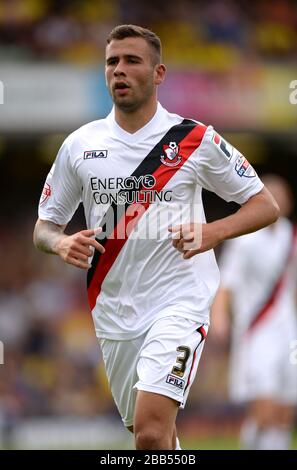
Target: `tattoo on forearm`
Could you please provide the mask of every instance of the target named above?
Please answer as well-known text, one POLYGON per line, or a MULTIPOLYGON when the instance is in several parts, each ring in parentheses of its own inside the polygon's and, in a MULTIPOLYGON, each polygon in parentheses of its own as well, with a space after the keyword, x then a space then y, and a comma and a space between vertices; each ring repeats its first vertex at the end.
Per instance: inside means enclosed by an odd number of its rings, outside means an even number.
POLYGON ((63 228, 49 222, 41 224, 43 226, 37 226, 35 230, 34 239, 35 244, 40 250, 49 254, 57 254, 54 249, 56 243, 58 239, 63 233, 63 228))

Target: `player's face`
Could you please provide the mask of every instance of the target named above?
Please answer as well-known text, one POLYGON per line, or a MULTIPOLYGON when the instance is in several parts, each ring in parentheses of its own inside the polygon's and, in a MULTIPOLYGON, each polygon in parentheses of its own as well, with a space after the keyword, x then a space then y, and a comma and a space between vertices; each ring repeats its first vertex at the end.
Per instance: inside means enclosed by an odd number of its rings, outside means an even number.
POLYGON ((165 74, 165 66, 158 64, 154 65, 154 53, 149 45, 143 38, 137 37, 133 37, 120 40, 112 40, 106 49, 106 63, 105 68, 106 82, 111 96, 116 106, 123 111, 128 112, 134 112, 151 100, 156 100, 156 86, 162 82, 165 74))

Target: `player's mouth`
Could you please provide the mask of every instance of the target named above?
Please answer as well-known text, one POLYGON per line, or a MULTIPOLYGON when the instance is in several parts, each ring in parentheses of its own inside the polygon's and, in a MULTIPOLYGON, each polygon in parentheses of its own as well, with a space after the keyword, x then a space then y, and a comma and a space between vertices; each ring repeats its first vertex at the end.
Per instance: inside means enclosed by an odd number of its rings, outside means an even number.
POLYGON ((126 82, 122 81, 120 82, 116 82, 114 85, 114 89, 118 94, 122 95, 126 93, 130 87, 126 82))

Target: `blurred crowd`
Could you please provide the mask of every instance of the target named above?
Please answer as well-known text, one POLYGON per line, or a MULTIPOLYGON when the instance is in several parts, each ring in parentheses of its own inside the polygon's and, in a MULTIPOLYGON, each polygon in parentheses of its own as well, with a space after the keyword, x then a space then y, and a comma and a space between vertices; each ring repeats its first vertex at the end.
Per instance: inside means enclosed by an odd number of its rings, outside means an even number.
POLYGON ((85 282, 85 273, 68 267, 56 257, 43 256, 34 249, 32 242, 33 219, 29 219, 25 222, 13 227, 1 226, 0 317, 0 339, 4 346, 4 364, 0 366, 0 427, 10 425, 19 419, 29 416, 71 415, 92 416, 99 414, 109 409, 111 403, 100 358, 99 346, 95 337, 91 315, 86 305, 85 282))
POLYGON ((51 60, 76 63, 96 63, 103 59, 106 36, 115 25, 122 23, 134 23, 149 27, 159 34, 163 42, 166 63, 208 67, 210 65, 225 68, 239 63, 243 60, 266 60, 297 61, 297 3, 293 0, 260 0, 256 2, 228 0, 224 1, 216 0, 209 2, 198 0, 152 0, 140 2, 135 0, 33 0, 0 0, 0 60, 51 60))

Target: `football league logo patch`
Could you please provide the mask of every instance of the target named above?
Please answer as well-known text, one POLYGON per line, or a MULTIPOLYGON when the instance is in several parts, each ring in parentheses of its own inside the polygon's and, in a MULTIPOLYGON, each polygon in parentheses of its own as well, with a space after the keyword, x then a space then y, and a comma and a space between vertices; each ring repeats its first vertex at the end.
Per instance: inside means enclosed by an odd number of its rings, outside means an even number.
POLYGON ((256 173, 253 167, 243 155, 239 155, 239 156, 236 161, 235 166, 235 170, 240 177, 243 177, 252 178, 256 176, 256 173))
POLYGON ((179 146, 175 143, 177 142, 170 142, 169 145, 163 145, 163 155, 161 155, 161 162, 167 166, 174 167, 178 165, 181 161, 182 157, 179 153, 179 146))

